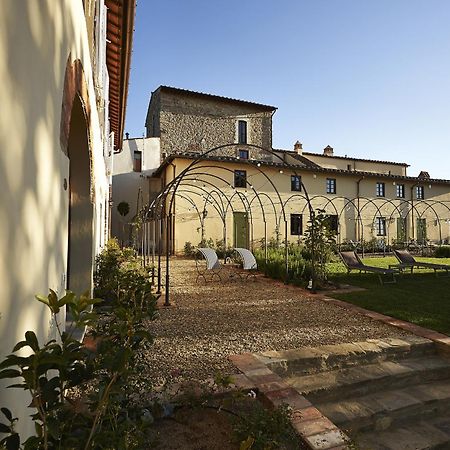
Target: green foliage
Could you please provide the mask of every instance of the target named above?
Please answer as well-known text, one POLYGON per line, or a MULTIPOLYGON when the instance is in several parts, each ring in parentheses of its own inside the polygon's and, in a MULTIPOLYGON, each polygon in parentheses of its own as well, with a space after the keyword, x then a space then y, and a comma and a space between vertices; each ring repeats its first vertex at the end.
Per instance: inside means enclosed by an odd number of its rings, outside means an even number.
MULTIPOLYGON (((27 331, 24 340, 16 344, 12 352, 0 365, 0 379, 19 379, 9 387, 27 390, 31 395, 34 411, 31 417, 35 424, 36 434, 23 442, 23 449, 121 449, 142 448, 146 427, 145 412, 133 402, 132 397, 139 379, 137 364, 140 350, 152 343, 152 337, 146 330, 145 321, 155 318, 155 300, 150 292, 148 283, 142 280, 136 268, 129 268, 131 253, 127 250, 121 251, 116 243, 111 243, 102 255, 102 276, 110 281, 113 274, 118 274, 120 285, 102 308, 92 309, 103 301, 90 298, 86 295, 77 296, 69 291, 60 299, 52 289, 47 296, 36 296, 37 300, 49 309, 58 332, 58 338, 41 345, 33 331, 27 331), (65 307, 75 321, 75 327, 64 332, 58 320, 59 311, 65 307), (72 335, 74 329, 88 327, 90 332, 85 344, 79 342, 72 335), (28 356, 19 356, 18 352, 26 347, 28 356)), ((20 445, 19 436, 14 430, 15 419, 10 411, 3 407, 2 412, 8 423, 0 423, 0 432, 7 435, 0 442, 9 449, 18 449, 20 445)))
POLYGON ((336 249, 336 232, 330 227, 329 217, 324 210, 318 209, 314 215, 314 217, 309 220, 307 228, 305 232, 305 245, 309 252, 313 271, 314 282, 319 286, 325 283, 328 278, 326 263, 332 260, 332 257, 336 249))
POLYGON ((450 246, 441 246, 435 249, 435 257, 440 258, 450 258, 450 246))
MULTIPOLYGON (((308 254, 307 250, 303 245, 295 244, 290 244, 288 248, 288 282, 300 285, 304 285, 305 281, 309 280, 311 273, 311 263, 307 260, 308 254)), ((286 277, 285 258, 285 248, 267 248, 267 261, 265 261, 265 253, 264 249, 256 250, 254 254, 258 264, 258 268, 267 276, 271 278, 285 281, 286 277)))
POLYGON ((188 241, 186 242, 185 242, 183 251, 185 256, 188 257, 193 257, 195 254, 195 248, 192 244, 192 243, 188 241))
POLYGON ((117 206, 117 209, 119 213, 122 217, 124 217, 129 214, 130 208, 128 203, 123 201, 124 202, 120 202, 117 206))
POLYGON ((296 443, 296 436, 290 424, 290 410, 288 406, 284 404, 273 410, 268 410, 257 404, 249 413, 238 419, 234 420, 234 431, 240 443, 240 450, 266 450, 277 449, 283 446, 283 444, 296 443))
POLYGON ((141 259, 137 257, 134 250, 130 248, 120 248, 116 239, 110 239, 106 245, 105 249, 96 257, 96 269, 94 275, 94 295, 105 300, 105 302, 130 301, 142 303, 151 300, 151 286, 149 277, 147 271, 142 265, 141 259))

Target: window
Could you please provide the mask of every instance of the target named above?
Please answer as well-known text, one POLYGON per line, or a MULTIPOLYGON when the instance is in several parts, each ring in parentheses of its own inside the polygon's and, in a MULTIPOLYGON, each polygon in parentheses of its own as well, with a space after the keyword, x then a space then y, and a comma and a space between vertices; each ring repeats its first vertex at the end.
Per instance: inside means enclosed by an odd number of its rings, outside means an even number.
POLYGON ((326 183, 326 192, 329 194, 336 194, 336 179, 327 178, 326 183))
POLYGON ((352 170, 352 165, 351 164, 347 164, 347 170, 350 171, 352 170))
POLYGON ((403 184, 397 184, 396 187, 396 194, 397 198, 405 198, 405 185, 403 184))
POLYGON ((246 173, 246 171, 242 170, 235 170, 234 173, 234 186, 237 187, 241 188, 245 188, 247 184, 246 173))
POLYGON ((379 197, 384 197, 385 195, 385 183, 381 182, 377 182, 376 185, 376 196, 379 197))
POLYGON ((416 189, 416 198, 419 199, 424 199, 424 187, 422 186, 417 186, 416 189))
POLYGON ((243 149, 239 150, 239 157, 240 159, 244 159, 248 160, 249 158, 249 151, 247 150, 241 150, 243 149))
POLYGON ((295 175, 291 175, 291 191, 295 191, 300 192, 301 190, 301 176, 295 175))
POLYGON ((140 151, 134 151, 133 170, 136 172, 141 172, 142 170, 142 152, 140 151))
POLYGON ((338 232, 338 216, 336 215, 327 215, 325 221, 325 223, 328 229, 333 232, 337 234, 338 232))
POLYGON ((386 236, 386 219, 383 217, 377 217, 376 220, 375 224, 376 232, 377 236, 386 236))
POLYGON ((302 235, 302 215, 300 214, 291 214, 290 216, 291 230, 291 235, 295 235, 297 236, 302 235))
POLYGON ((238 143, 241 144, 247 144, 247 122, 244 120, 239 120, 238 123, 238 143))

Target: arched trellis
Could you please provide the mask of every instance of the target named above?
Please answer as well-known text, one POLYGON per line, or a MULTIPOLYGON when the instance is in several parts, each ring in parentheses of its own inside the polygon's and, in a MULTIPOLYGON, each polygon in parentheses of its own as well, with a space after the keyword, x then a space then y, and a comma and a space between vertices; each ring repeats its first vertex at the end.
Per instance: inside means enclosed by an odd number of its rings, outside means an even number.
MULTIPOLYGON (((159 226, 158 279, 158 285, 160 289, 161 273, 162 234, 165 226, 166 247, 165 306, 170 304, 169 296, 170 266, 170 232, 169 227, 172 227, 174 202, 179 188, 186 176, 190 176, 195 173, 195 169, 202 169, 201 175, 211 176, 211 174, 203 172, 207 166, 201 165, 202 162, 209 161, 207 157, 213 152, 225 149, 229 147, 236 147, 235 143, 215 147, 195 157, 191 163, 169 182, 150 204, 144 216, 147 218, 159 219, 159 226)), ((281 207, 281 215, 285 224, 285 261, 286 279, 288 274, 288 247, 287 220, 282 198, 277 188, 273 182, 261 168, 260 170, 261 162, 243 159, 239 162, 249 165, 258 171, 267 181, 272 187, 281 207)), ((310 219, 313 220, 314 216, 314 211, 310 204, 307 191, 300 177, 296 171, 297 167, 288 163, 279 155, 273 151, 254 144, 246 144, 245 147, 255 148, 270 155, 281 162, 270 164, 275 167, 282 167, 288 170, 298 177, 303 191, 305 193, 309 209, 310 219)), ((313 232, 312 239, 312 260, 313 274, 312 278, 313 288, 315 287, 315 249, 314 242, 315 238, 313 232)), ((263 206, 258 193, 250 183, 246 179, 246 185, 252 189, 254 195, 258 201, 263 212, 263 206)), ((221 166, 213 165, 214 170, 232 170, 221 166)), ((245 205, 245 202, 241 193, 236 194, 245 205)), ((251 213, 251 205, 247 198, 247 204, 250 215, 251 213)), ((217 161, 234 162, 223 158, 217 161)), ((267 249, 265 253, 267 256, 267 249)))

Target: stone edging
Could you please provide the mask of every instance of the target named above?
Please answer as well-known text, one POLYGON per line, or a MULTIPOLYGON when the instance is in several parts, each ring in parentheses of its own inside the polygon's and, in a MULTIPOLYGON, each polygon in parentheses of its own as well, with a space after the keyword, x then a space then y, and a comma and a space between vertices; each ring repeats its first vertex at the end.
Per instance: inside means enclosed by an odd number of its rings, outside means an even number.
MULTIPOLYGON (((284 403, 291 407, 293 412, 291 419, 293 427, 302 440, 306 447, 312 450, 341 450, 348 449, 349 437, 326 417, 303 396, 284 381, 251 353, 244 353, 228 357, 231 361, 255 387, 261 395, 264 402, 271 407, 276 407, 284 403)), ((439 350, 445 353, 450 353, 450 336, 398 319, 379 313, 336 299, 320 295, 309 294, 308 297, 317 299, 351 311, 430 340, 436 344, 439 350)))
POLYGON ((297 391, 290 386, 251 353, 244 353, 228 357, 231 361, 244 375, 257 390, 263 401, 267 406, 276 407, 284 403, 292 408, 291 422, 294 429, 301 438, 306 447, 312 450, 343 450, 348 448, 349 438, 334 424, 297 391))
POLYGON ((320 300, 343 308, 381 322, 411 333, 412 334, 428 339, 434 342, 437 346, 439 350, 445 352, 445 353, 450 352, 450 336, 419 326, 409 322, 398 319, 372 311, 366 309, 353 304, 329 297, 317 295, 316 298, 320 300))

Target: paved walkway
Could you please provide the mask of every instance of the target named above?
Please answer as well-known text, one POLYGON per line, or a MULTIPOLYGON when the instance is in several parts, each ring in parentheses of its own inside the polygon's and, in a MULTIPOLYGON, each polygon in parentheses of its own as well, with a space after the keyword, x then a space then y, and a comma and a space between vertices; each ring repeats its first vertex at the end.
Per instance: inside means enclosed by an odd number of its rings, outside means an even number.
POLYGON ((143 362, 149 375, 149 381, 157 384, 166 381, 177 382, 183 379, 201 380, 213 377, 216 372, 233 373, 238 370, 227 360, 229 355, 247 352, 255 352, 361 341, 368 338, 401 337, 405 332, 330 303, 326 303, 299 288, 283 284, 260 276, 254 281, 235 281, 227 279, 222 283, 216 281, 206 284, 195 284, 196 270, 194 261, 174 258, 171 263, 171 308, 160 307, 160 317, 149 325, 149 329, 156 337, 155 342, 147 352, 143 362))

